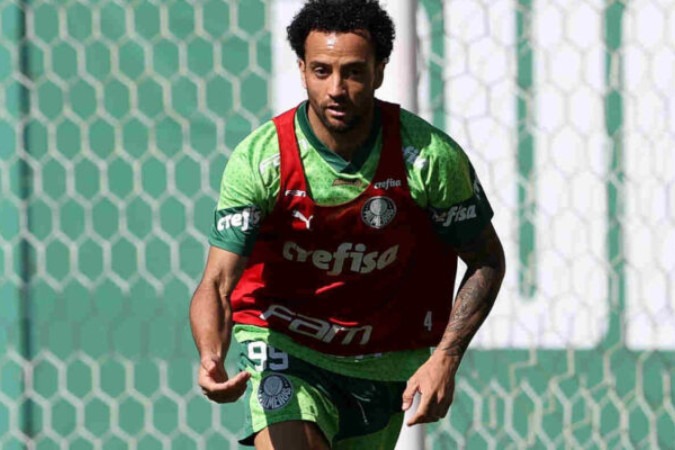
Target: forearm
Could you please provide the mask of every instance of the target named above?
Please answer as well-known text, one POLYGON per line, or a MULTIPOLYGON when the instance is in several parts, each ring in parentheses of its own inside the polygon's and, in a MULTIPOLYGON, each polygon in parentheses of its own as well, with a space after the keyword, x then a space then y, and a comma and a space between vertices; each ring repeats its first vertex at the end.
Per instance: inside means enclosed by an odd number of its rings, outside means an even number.
POLYGON ((193 338, 201 358, 216 358, 223 361, 230 342, 232 323, 232 315, 228 300, 220 297, 217 283, 202 281, 194 293, 190 308, 190 321, 193 338))
POLYGON ((494 305, 504 276, 505 266, 503 249, 491 225, 479 238, 480 242, 475 243, 460 251, 460 255, 467 264, 467 270, 456 297, 447 326, 435 352, 445 357, 449 357, 455 370, 458 366, 473 337, 485 320, 494 305))
POLYGON ((496 299, 503 275, 498 268, 484 266, 467 272, 458 293, 450 315, 449 321, 441 340, 438 345, 436 351, 456 360, 456 366, 458 366, 470 342, 488 315, 496 299))
POLYGON ((210 250, 204 275, 192 298, 190 309, 190 321, 193 337, 201 358, 216 358, 223 361, 229 347, 233 322, 230 301, 230 296, 234 290, 242 274, 247 258, 213 247, 210 250))

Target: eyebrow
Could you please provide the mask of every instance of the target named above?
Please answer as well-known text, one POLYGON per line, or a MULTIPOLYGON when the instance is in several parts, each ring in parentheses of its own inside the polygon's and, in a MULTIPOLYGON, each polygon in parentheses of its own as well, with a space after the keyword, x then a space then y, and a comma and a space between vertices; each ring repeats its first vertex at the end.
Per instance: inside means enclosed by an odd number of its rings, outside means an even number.
MULTIPOLYGON (((367 66, 368 62, 364 60, 357 60, 353 61, 350 61, 340 66, 346 68, 353 67, 358 67, 367 66)), ((309 67, 314 68, 320 66, 329 66, 332 64, 318 60, 314 60, 309 62, 309 67)))

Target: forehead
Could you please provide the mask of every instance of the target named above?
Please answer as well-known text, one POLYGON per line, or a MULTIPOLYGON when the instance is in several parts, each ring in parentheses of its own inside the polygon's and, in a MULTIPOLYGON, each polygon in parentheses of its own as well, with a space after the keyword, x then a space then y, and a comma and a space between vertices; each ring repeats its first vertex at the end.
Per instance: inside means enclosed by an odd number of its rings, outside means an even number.
POLYGON ((350 58, 366 60, 374 57, 374 47, 370 39, 370 34, 366 31, 360 31, 340 33, 341 32, 325 32, 316 30, 310 32, 305 41, 305 59, 309 61, 313 59, 336 57, 343 58, 350 58))

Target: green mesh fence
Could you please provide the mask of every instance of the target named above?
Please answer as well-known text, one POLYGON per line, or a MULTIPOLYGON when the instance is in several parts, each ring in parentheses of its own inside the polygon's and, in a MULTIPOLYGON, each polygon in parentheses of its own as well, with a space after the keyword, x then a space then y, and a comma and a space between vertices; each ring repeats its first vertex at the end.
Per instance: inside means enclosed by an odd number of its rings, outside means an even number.
POLYGON ((77 449, 98 448, 236 448, 232 435, 243 423, 237 408, 221 412, 194 392, 195 353, 186 319, 188 302, 205 262, 205 239, 228 152, 262 120, 269 118, 267 83, 271 62, 265 4, 257 1, 151 2, 123 2, 107 1, 25 2, 0 0, 0 240, 0 294, 0 448, 61 448, 77 449))
MULTIPOLYGON (((188 301, 204 266, 207 234, 223 168, 230 150, 252 129, 271 116, 269 4, 254 0, 206 1, 34 1, 0 0, 0 449, 234 449, 243 420, 238 404, 220 408, 204 400, 194 384, 196 358, 187 321, 188 301)), ((672 300, 657 310, 640 303, 649 296, 648 286, 659 286, 672 299, 673 259, 653 250, 656 270, 640 269, 645 259, 627 250, 631 238, 649 231, 654 249, 675 244, 672 160, 673 110, 659 109, 667 119, 642 122, 625 105, 640 95, 637 88, 647 83, 666 104, 672 99, 673 36, 667 25, 675 22, 673 2, 574 2, 543 5, 539 2, 447 2, 419 1, 427 29, 420 37, 420 71, 428 74, 428 117, 434 124, 451 130, 472 153, 485 184, 499 178, 506 160, 481 155, 485 142, 472 133, 472 126, 494 119, 494 135, 514 133, 507 157, 515 160, 519 178, 512 203, 496 188, 488 190, 498 212, 519 216, 512 227, 500 231, 512 248, 508 268, 518 274, 516 285, 505 287, 502 297, 543 295, 552 308, 563 305, 574 286, 552 287, 535 277, 538 251, 564 254, 566 249, 536 237, 534 214, 547 208, 535 194, 537 163, 546 153, 547 137, 565 133, 564 126, 550 129, 534 120, 541 82, 559 83, 557 94, 570 109, 587 86, 603 92, 606 107, 598 128, 587 127, 568 112, 560 114, 580 136, 582 147, 600 135, 610 136, 603 167, 589 175, 602 181, 606 199, 606 245, 594 261, 606 271, 606 294, 597 304, 608 305, 600 340, 587 348, 524 348, 474 348, 461 368, 455 403, 448 420, 427 428, 427 448, 673 448, 675 436, 674 352, 660 345, 669 337, 649 330, 661 319, 673 321, 672 300), (583 76, 571 89, 554 74, 537 73, 537 38, 531 23, 538 16, 563 25, 546 63, 555 67, 558 52, 566 61, 591 60, 590 43, 578 38, 575 17, 589 11, 602 17, 603 27, 595 38, 603 47, 600 84, 583 76), (631 181, 647 192, 659 200, 657 218, 641 210, 631 216, 625 188, 631 181), (635 350, 628 343, 629 302, 644 310, 647 349, 635 350), (510 73, 475 76, 487 59, 498 57, 492 46, 508 50, 510 73), (465 90, 475 98, 487 91, 484 111, 443 92, 470 77, 465 90), (627 172, 632 152, 639 151, 662 163, 646 169, 645 181, 627 172), (498 114, 504 99, 495 96, 506 79, 517 86, 504 101, 517 117, 514 126, 498 114), (643 66, 654 75, 624 79, 625 58, 632 55, 632 67, 643 66), (489 11, 513 26, 512 39, 485 19, 489 11), (466 7, 462 17, 447 12, 451 4, 466 7), (455 62, 466 62, 462 70, 447 69, 455 62), (637 43, 625 44, 623 30, 637 43)), ((566 205, 557 214, 585 221, 566 205)), ((557 103, 547 96, 545 106, 552 108, 557 103)), ((582 240, 581 255, 590 254, 582 240)))
POLYGON ((588 449, 675 449, 674 293, 675 260, 658 247, 675 243, 675 202, 658 200, 671 195, 675 172, 672 137, 675 130, 672 110, 664 105, 674 99, 666 86, 674 82, 675 48, 666 24, 673 20, 673 2, 625 1, 574 1, 564 2, 511 1, 440 2, 429 0, 420 2, 429 16, 429 52, 422 56, 432 84, 429 119, 446 126, 468 149, 490 193, 507 251, 507 266, 515 282, 505 284, 487 327, 503 318, 512 325, 500 342, 519 341, 515 336, 529 305, 543 301, 543 311, 526 327, 525 349, 510 349, 488 334, 488 345, 469 351, 462 366, 449 419, 427 428, 427 449, 583 448, 588 449), (588 333, 588 342, 571 337, 595 310, 601 310, 601 333, 588 333), (588 222, 600 219, 598 250, 592 248, 588 222), (556 273, 543 277, 539 265, 560 258, 556 273), (581 297, 570 316, 556 315, 556 309, 581 297), (433 88, 438 61, 443 61, 442 89, 433 88), (548 312, 561 319, 545 326, 540 322, 548 312), (574 268, 590 257, 593 261, 588 270, 574 268), (514 180, 503 173, 509 164, 518 175, 514 180), (568 240, 560 225, 576 230, 568 240), (601 284, 603 296, 594 296, 596 284, 601 284), (594 283, 593 271, 598 269, 604 273, 594 283), (498 307, 516 297, 510 309, 498 307), (558 179, 558 190, 544 191, 558 179), (549 325, 559 337, 547 338, 549 325))

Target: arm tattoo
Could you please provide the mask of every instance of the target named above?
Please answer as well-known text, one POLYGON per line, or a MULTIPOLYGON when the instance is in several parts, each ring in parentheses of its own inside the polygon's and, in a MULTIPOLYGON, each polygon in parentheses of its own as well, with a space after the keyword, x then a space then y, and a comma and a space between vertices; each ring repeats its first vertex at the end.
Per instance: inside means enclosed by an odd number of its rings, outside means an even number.
POLYGON ((467 265, 467 270, 459 290, 452 309, 449 321, 438 348, 450 356, 462 357, 473 337, 489 313, 495 301, 503 278, 505 267, 503 251, 501 244, 492 226, 490 224, 473 242, 458 249, 458 254, 467 265))

